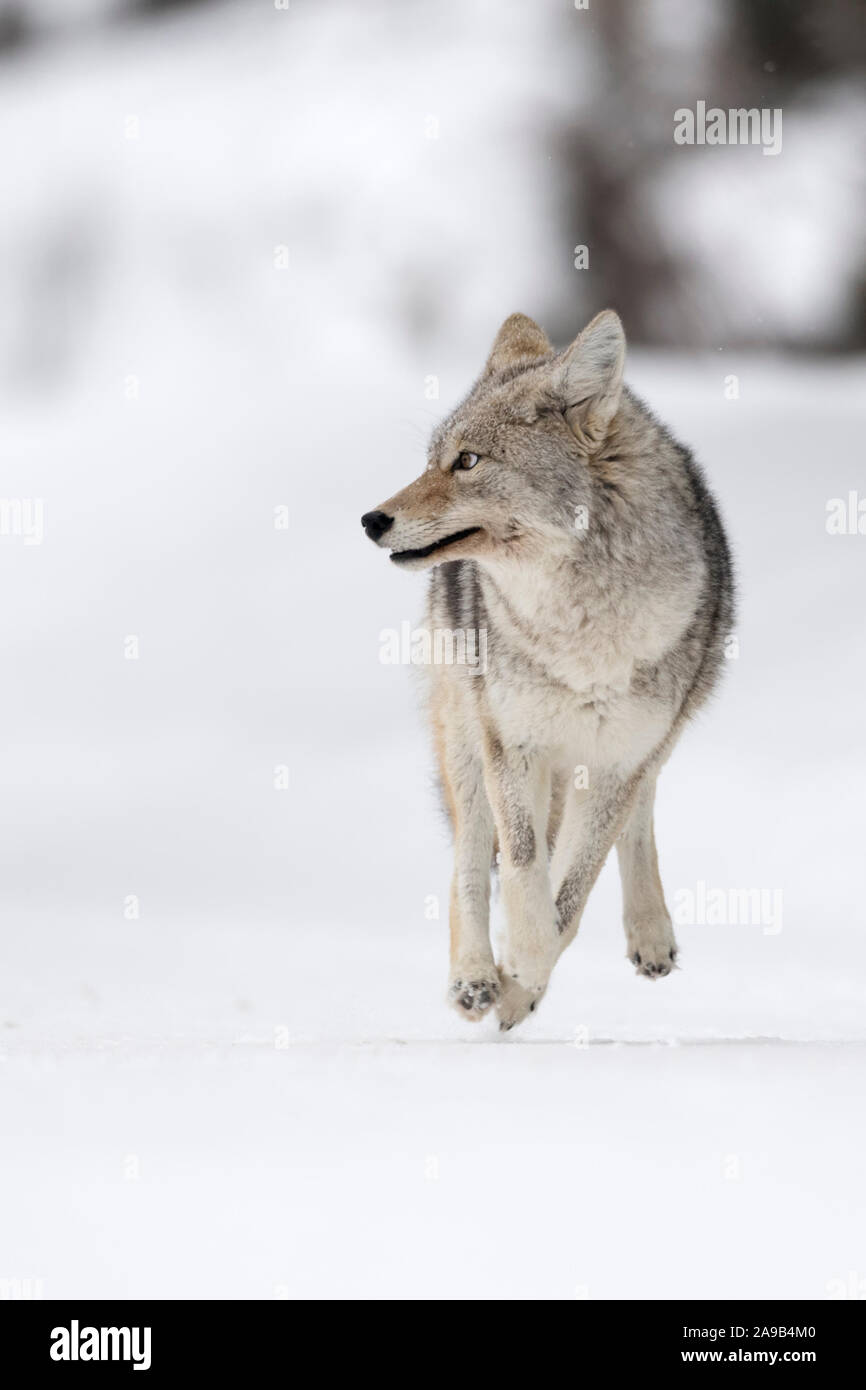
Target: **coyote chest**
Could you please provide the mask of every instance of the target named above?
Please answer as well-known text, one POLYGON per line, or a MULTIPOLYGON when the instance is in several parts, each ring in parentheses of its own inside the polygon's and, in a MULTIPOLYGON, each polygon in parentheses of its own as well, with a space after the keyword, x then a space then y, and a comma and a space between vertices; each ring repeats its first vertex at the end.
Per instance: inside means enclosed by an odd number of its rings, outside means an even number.
MULTIPOLYGON (((574 688, 524 664, 519 674, 513 673, 500 680, 495 668, 489 673, 486 692, 488 704, 503 735, 516 745, 532 744, 549 750, 557 762, 629 768, 637 765, 659 740, 670 722, 670 707, 666 699, 636 694, 631 685, 631 665, 617 672, 615 681, 586 681, 574 688)), ((584 674, 578 662, 575 667, 577 677, 584 674)))
POLYGON ((507 736, 517 743, 533 742, 584 762, 608 764, 638 762, 662 734, 671 717, 670 692, 649 674, 667 645, 678 638, 682 625, 668 612, 664 623, 655 622, 650 605, 631 609, 621 597, 617 612, 603 609, 591 615, 586 606, 567 596, 558 597, 550 592, 526 595, 527 608, 534 600, 538 609, 531 615, 488 588, 485 597, 497 640, 492 643, 486 690, 489 705, 507 736))

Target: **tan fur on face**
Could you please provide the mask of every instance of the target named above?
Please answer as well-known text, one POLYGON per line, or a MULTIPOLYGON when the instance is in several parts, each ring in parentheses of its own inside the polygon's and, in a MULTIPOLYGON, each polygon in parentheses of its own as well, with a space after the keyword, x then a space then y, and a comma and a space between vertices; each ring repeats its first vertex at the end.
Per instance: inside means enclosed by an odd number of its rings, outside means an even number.
POLYGON ((427 521, 445 511, 453 502, 456 490, 453 476, 436 467, 428 467, 417 479, 381 505, 381 510, 392 516, 408 522, 427 521))
POLYGON ((470 484, 452 471, 450 466, 460 450, 456 444, 441 462, 432 462, 416 480, 377 508, 393 519, 391 528, 384 534, 381 543, 398 555, 428 547, 468 528, 473 528, 473 534, 449 544, 447 550, 400 561, 404 567, 412 569, 425 568, 461 556, 476 556, 489 552, 492 537, 486 524, 488 518, 470 484))

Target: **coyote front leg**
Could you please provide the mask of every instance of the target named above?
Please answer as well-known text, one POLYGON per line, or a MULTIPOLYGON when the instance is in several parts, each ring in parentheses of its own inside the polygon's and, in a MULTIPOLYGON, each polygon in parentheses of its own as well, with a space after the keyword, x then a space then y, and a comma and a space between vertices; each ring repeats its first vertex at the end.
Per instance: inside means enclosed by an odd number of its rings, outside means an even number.
POLYGON ((557 955, 557 939, 554 904, 551 890, 546 838, 551 786, 550 762, 541 753, 523 748, 505 747, 492 725, 485 728, 484 757, 485 779, 497 829, 500 849, 500 877, 505 919, 505 939, 500 971, 504 987, 525 992, 531 1001, 543 993, 557 955))
POLYGON ((454 830, 455 854, 449 909, 450 941, 449 1000, 462 1015, 475 1022, 487 1012, 499 994, 499 981, 490 941, 489 920, 490 883, 494 842, 494 822, 484 783, 482 763, 476 751, 468 747, 461 735, 455 731, 443 736, 440 751, 441 772, 454 830))

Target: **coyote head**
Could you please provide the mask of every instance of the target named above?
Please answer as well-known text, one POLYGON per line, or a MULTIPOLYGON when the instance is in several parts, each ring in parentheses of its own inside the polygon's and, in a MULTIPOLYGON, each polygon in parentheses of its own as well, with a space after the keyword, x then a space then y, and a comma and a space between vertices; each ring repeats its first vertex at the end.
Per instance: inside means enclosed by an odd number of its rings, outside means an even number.
POLYGON ((518 313, 509 317, 500 329, 483 372, 467 397, 433 433, 426 470, 415 481, 361 518, 366 533, 376 544, 390 548, 392 560, 406 568, 419 569, 464 556, 493 562, 508 553, 520 557, 568 531, 573 537, 577 510, 590 502, 590 468, 605 444, 620 401, 625 348, 623 328, 616 313, 608 309, 597 316, 565 351, 556 355, 544 332, 532 320, 518 313))

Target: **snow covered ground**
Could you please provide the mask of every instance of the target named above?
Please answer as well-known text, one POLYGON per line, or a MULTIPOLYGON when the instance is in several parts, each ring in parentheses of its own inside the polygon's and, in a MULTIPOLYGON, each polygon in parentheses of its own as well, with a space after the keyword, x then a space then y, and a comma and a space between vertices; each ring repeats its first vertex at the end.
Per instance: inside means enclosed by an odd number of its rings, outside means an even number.
MULTIPOLYGON (((739 561, 739 642, 723 694, 682 740, 659 785, 658 843, 669 904, 758 891, 763 908, 750 923, 678 925, 683 970, 658 983, 637 979, 625 960, 615 866, 600 881, 539 1013, 511 1035, 471 1026, 445 1009, 449 848, 433 790, 413 671, 380 662, 380 635, 422 609, 423 579, 397 573, 364 539, 357 518, 418 471, 431 424, 464 390, 481 361, 499 319, 531 300, 547 211, 507 238, 500 259, 484 260, 509 182, 488 205, 468 263, 447 218, 426 247, 419 208, 438 206, 458 175, 446 152, 442 172, 416 173, 419 202, 400 201, 417 156, 406 143, 407 113, 451 109, 439 89, 411 96, 411 76, 377 127, 363 93, 348 89, 312 135, 358 165, 351 236, 316 234, 317 218, 349 170, 298 159, 294 120, 313 102, 315 67, 280 89, 279 70, 240 63, 223 34, 190 30, 202 80, 200 107, 185 106, 183 42, 126 62, 128 36, 93 84, 86 49, 51 58, 52 111, 23 71, 1 110, 32 132, 2 264, 15 248, 47 247, 41 270, 18 276, 0 358, 13 339, 21 372, 4 402, 3 489, 6 498, 43 499, 44 538, 0 541, 3 658, 0 932, 0 1289, 38 1281, 45 1297, 824 1297, 852 1272, 866 1278, 866 927, 863 906, 863 603, 866 535, 828 535, 826 504, 862 486, 862 361, 762 360, 731 351, 690 359, 633 354, 628 377, 676 432, 696 449, 720 497, 739 561), (403 247, 421 279, 449 292, 449 267, 472 265, 431 350, 398 337, 388 316, 385 271, 403 247), (54 315, 68 237, 53 244, 52 208, 71 230, 79 304, 54 315), (236 108, 216 103, 222 71, 250 72, 236 108), (273 267, 273 247, 292 242, 285 275, 273 267), (142 115, 140 139, 124 143, 124 119, 142 115), (725 397, 725 378, 739 377, 739 398, 725 397)), ((497 133, 475 90, 466 176, 497 133)), ((508 111, 518 130, 534 93, 521 91, 508 111)), ((430 30, 439 76, 447 74, 448 45, 430 30)), ((518 147, 508 177, 522 187, 518 147)))
POLYGON ((658 838, 669 902, 688 889, 764 890, 773 912, 746 925, 681 925, 682 971, 657 984, 635 978, 624 958, 615 867, 608 866, 539 1014, 508 1038, 450 1015, 444 1004, 448 846, 429 782, 429 759, 408 670, 379 663, 379 632, 418 611, 422 581, 398 574, 364 541, 356 517, 418 463, 421 448, 395 442, 394 419, 426 417, 409 378, 351 394, 317 439, 314 385, 294 415, 288 450, 306 439, 311 462, 291 477, 292 527, 275 533, 270 512, 289 486, 278 440, 246 460, 232 450, 234 402, 175 484, 147 490, 148 471, 168 472, 161 449, 137 459, 131 435, 114 484, 51 474, 42 547, 5 546, 7 675, 3 815, 5 920, 0 973, 0 1091, 3 1117, 0 1276, 41 1280, 45 1296, 819 1297, 862 1267, 866 953, 862 904, 862 537, 826 535, 824 502, 854 482, 852 444, 864 428, 854 367, 741 365, 741 400, 725 401, 717 362, 636 361, 631 377, 701 454, 720 490, 739 556, 743 601, 739 651, 722 696, 682 743, 662 778, 658 838), (365 455, 333 479, 328 466, 361 430, 365 455), (126 633, 140 634, 140 660, 122 659, 126 633))

